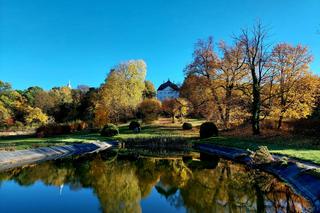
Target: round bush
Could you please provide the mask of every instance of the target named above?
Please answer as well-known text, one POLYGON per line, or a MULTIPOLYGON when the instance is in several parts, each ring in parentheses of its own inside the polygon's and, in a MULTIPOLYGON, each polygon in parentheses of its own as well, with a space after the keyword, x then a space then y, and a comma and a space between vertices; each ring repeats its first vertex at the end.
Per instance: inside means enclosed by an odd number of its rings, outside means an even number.
POLYGON ((214 123, 212 122, 206 122, 202 124, 201 123, 200 130, 200 138, 208 138, 214 136, 218 136, 218 129, 214 123))
POLYGON ((131 130, 140 129, 141 127, 140 123, 137 121, 131 121, 129 125, 129 130, 131 130))
POLYGON ((185 122, 187 123, 183 123, 182 128, 184 130, 191 130, 193 126, 191 125, 193 124, 189 123, 185 122))
POLYGON ((119 134, 119 130, 117 126, 113 124, 108 124, 104 126, 100 133, 102 135, 100 136, 112 137, 119 134))

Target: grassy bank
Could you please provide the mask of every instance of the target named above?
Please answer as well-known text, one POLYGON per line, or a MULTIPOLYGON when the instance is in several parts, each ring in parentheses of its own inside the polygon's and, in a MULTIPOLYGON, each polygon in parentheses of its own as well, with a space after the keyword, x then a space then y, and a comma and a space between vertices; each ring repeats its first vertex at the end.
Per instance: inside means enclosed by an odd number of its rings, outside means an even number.
POLYGON ((255 150, 260 146, 267 146, 271 153, 285 155, 296 158, 309 161, 320 164, 320 143, 319 139, 313 138, 309 138, 297 136, 293 137, 283 137, 281 136, 269 138, 252 137, 248 138, 227 136, 221 136, 219 137, 215 137, 203 140, 198 140, 195 142, 208 143, 230 147, 235 147, 235 148, 255 150))
POLYGON ((191 130, 182 130, 180 122, 173 124, 167 119, 161 119, 157 122, 149 125, 143 125, 141 133, 136 134, 128 129, 128 124, 119 125, 120 135, 113 138, 104 137, 97 133, 87 133, 85 132, 46 138, 39 138, 28 136, 13 136, 0 138, 0 149, 5 149, 7 150, 32 148, 41 146, 62 145, 77 142, 88 142, 96 140, 106 141, 109 140, 124 140, 130 138, 141 138, 164 137, 182 137, 197 143, 211 143, 219 145, 244 149, 256 150, 260 146, 267 146, 269 150, 273 153, 286 155, 297 158, 314 162, 320 164, 320 143, 319 139, 309 137, 295 136, 283 136, 279 135, 266 137, 240 136, 226 134, 222 132, 221 136, 203 140, 198 140, 199 132, 199 127, 203 121, 199 120, 188 120, 195 127, 191 130))

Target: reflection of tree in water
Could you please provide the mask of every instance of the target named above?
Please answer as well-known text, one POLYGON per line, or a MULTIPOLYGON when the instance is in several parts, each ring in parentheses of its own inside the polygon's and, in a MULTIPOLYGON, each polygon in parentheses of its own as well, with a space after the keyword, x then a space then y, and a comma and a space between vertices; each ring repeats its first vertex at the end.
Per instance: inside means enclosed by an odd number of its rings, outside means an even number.
POLYGON ((310 204, 303 198, 294 194, 290 188, 272 176, 264 173, 257 172, 254 170, 249 170, 245 167, 231 162, 229 161, 221 160, 215 170, 193 170, 193 177, 184 188, 181 189, 181 195, 183 198, 185 206, 192 212, 278 212, 295 212, 310 211, 310 204))
POLYGON ((255 171, 251 171, 256 179, 256 183, 261 190, 262 190, 265 197, 265 202, 264 204, 269 212, 302 212, 310 210, 310 205, 308 201, 302 197, 297 195, 293 193, 292 189, 286 185, 278 181, 277 179, 270 175, 261 175, 261 173, 256 173, 255 171))
POLYGON ((76 190, 82 187, 91 187, 99 199, 102 212, 141 212, 140 201, 149 195, 153 187, 174 207, 185 206, 189 212, 257 212, 300 212, 305 208, 310 208, 309 204, 305 199, 294 194, 291 189, 271 176, 248 169, 241 165, 224 160, 218 160, 214 167, 194 161, 184 163, 181 159, 169 160, 146 158, 140 158, 133 161, 126 159, 109 159, 102 155, 85 156, 75 160, 60 160, 42 163, 36 166, 14 169, 4 173, 0 173, 0 181, 12 179, 22 185, 30 185, 39 180, 48 185, 59 186, 63 184, 68 184, 70 188, 76 190))

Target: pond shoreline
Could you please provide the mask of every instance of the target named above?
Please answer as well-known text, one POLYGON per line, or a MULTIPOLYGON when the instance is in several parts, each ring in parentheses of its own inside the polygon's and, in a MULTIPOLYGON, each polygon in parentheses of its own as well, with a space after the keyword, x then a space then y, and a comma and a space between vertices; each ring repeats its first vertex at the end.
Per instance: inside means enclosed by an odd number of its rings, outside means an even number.
MULTIPOLYGON (((315 166, 294 160, 289 159, 287 165, 273 164, 255 164, 249 156, 249 152, 242 149, 226 147, 218 145, 202 143, 195 143, 193 149, 199 152, 217 156, 247 165, 251 168, 265 171, 274 175, 289 185, 296 192, 300 194, 311 202, 315 212, 320 212, 320 178, 307 172, 310 170, 316 168, 320 168, 315 166)), ((90 143, 77 143, 70 145, 61 146, 43 147, 34 149, 14 151, 0 151, 0 172, 13 168, 35 163, 67 157, 73 155, 80 155, 90 153, 97 152, 111 148, 114 146, 121 145, 116 141, 112 141, 104 142, 97 141, 90 143)), ((281 157, 274 155, 275 160, 281 157)), ((170 144, 169 142, 164 145, 170 144)))
MULTIPOLYGON (((307 164, 300 163, 295 160, 292 161, 288 160, 288 165, 262 164, 255 164, 249 156, 249 152, 241 149, 219 146, 211 144, 204 144, 198 143, 193 146, 197 151, 226 158, 236 162, 242 163, 252 168, 256 169, 260 169, 274 175, 280 179, 285 182, 295 191, 300 194, 311 202, 313 206, 315 212, 320 212, 320 177, 317 177, 306 172, 307 171, 315 168, 307 164), (297 164, 301 164, 300 166, 297 164)), ((279 156, 274 155, 275 159, 279 158, 279 156)))
POLYGON ((23 166, 28 164, 37 163, 44 161, 67 157, 73 155, 78 155, 90 153, 97 152, 110 148, 114 145, 113 142, 104 142, 97 141, 90 143, 77 143, 70 145, 59 146, 43 147, 38 148, 34 149, 13 151, 0 151, 0 172, 8 169, 23 166))

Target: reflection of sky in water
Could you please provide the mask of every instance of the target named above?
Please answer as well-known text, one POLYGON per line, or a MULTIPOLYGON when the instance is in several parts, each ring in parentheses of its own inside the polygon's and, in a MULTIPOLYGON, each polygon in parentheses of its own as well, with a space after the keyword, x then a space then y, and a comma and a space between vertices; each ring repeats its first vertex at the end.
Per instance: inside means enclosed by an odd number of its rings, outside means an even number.
POLYGON ((291 209, 299 212, 303 209, 309 207, 309 203, 301 197, 293 193, 291 189, 270 175, 246 169, 244 166, 218 158, 216 163, 212 164, 213 160, 206 162, 197 160, 184 162, 180 159, 171 160, 147 159, 142 158, 135 160, 122 159, 107 161, 98 156, 93 157, 71 160, 50 161, 34 166, 14 169, 0 174, 0 212, 10 213, 33 212, 49 213, 54 212, 62 213, 67 212, 74 212, 78 213, 87 212, 149 212, 153 213, 162 212, 166 213, 175 212, 236 212, 240 211, 254 212, 259 210, 269 212, 285 212, 289 203, 291 209))
MULTIPOLYGON (((29 212, 42 212, 51 213, 61 212, 59 213, 68 212, 74 212, 76 208, 77 213, 88 213, 101 212, 99 201, 93 193, 91 189, 85 188, 75 190, 66 185, 61 188, 56 186, 47 186, 38 180, 34 185, 26 186, 21 186, 13 181, 7 181, 2 183, 0 189, 0 212, 5 212, 7 213, 12 212, 16 213, 29 212)), ((159 193, 154 186, 148 197, 141 200, 141 207, 144 212, 153 212, 151 213, 163 212, 168 213, 173 212, 177 213, 186 211, 182 206, 176 207, 174 201, 170 200, 173 196, 179 198, 179 190, 174 194, 166 198, 164 195, 159 194, 159 193)))
MULTIPOLYGON (((141 205, 143 212, 161 213, 163 212, 167 213, 176 212, 174 213, 186 212, 186 210, 182 207, 178 207, 178 208, 170 204, 171 203, 167 200, 171 198, 167 198, 163 195, 160 195, 158 191, 157 191, 155 187, 154 186, 151 192, 147 198, 141 200, 141 205)), ((177 191, 175 195, 179 194, 179 191, 177 191)))
POLYGON ((97 212, 101 212, 99 209, 99 201, 93 193, 91 189, 85 188, 76 191, 70 190, 69 186, 64 186, 60 196, 60 188, 56 186, 45 186, 42 182, 38 181, 34 184, 30 186, 20 186, 13 181, 8 181, 1 184, 0 189, 0 212, 5 212, 7 213, 12 212, 17 213, 21 212, 25 213, 38 212, 53 213, 74 212, 75 208, 77 213, 97 212))

